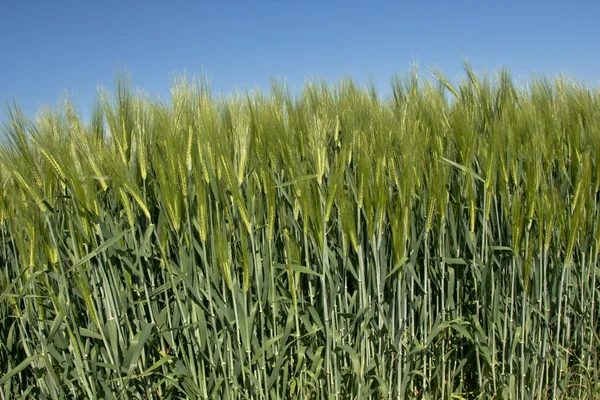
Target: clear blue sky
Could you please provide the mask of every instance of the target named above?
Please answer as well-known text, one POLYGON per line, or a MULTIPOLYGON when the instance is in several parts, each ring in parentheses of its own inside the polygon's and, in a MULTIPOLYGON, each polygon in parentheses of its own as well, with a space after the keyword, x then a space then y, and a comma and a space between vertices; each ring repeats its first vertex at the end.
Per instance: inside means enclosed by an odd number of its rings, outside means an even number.
POLYGON ((460 62, 464 56, 479 70, 507 66, 515 77, 529 78, 534 72, 550 75, 564 71, 579 81, 598 87, 600 82, 600 0, 575 1, 532 0, 520 1, 404 1, 386 2, 348 1, 324 2, 319 1, 171 2, 97 1, 24 1, 0 2, 0 121, 6 118, 5 101, 16 100, 30 116, 43 105, 55 106, 66 89, 87 115, 99 83, 112 89, 118 67, 124 67, 130 74, 134 85, 154 95, 168 96, 169 81, 177 73, 201 74, 203 70, 210 76, 215 92, 231 93, 235 88, 267 87, 272 76, 286 78, 291 89, 298 89, 309 76, 323 77, 331 81, 350 75, 363 84, 371 75, 379 89, 386 92, 392 73, 407 73, 412 59, 417 60, 425 74, 427 67, 438 67, 454 80, 461 72, 460 62))

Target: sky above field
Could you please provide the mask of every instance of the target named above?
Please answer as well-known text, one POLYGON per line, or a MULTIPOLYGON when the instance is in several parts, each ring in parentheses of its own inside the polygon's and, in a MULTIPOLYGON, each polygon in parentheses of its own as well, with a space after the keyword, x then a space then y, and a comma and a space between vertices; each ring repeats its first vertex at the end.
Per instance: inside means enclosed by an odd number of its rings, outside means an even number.
POLYGON ((294 92, 310 77, 324 78, 332 82, 349 75, 362 85, 372 78, 383 95, 387 92, 391 75, 408 73, 412 61, 418 62, 422 75, 428 75, 428 67, 438 67, 454 81, 462 74, 461 61, 465 58, 479 71, 507 67, 515 78, 528 79, 534 74, 553 75, 561 71, 590 86, 600 87, 600 1, 589 0, 577 1, 530 0, 526 1, 428 1, 386 2, 346 1, 180 2, 135 2, 130 0, 89 2, 55 0, 51 1, 1 1, 0 7, 0 120, 6 121, 6 101, 15 101, 31 116, 43 105, 56 106, 66 90, 84 115, 88 115, 99 84, 112 89, 118 69, 127 69, 134 87, 165 99, 169 96, 169 81, 178 74, 209 75, 214 92, 231 93, 236 89, 268 88, 271 77, 284 78, 294 92))

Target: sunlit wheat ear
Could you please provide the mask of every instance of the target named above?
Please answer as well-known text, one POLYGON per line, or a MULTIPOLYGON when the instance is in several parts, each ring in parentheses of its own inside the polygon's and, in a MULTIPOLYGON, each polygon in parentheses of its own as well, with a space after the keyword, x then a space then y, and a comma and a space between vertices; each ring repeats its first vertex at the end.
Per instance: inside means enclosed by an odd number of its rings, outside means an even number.
POLYGON ((134 138, 135 142, 135 151, 137 158, 137 164, 142 181, 146 181, 148 174, 148 146, 151 142, 147 129, 148 115, 149 111, 146 102, 143 97, 135 99, 133 108, 135 121, 134 130, 135 134, 134 138))
POLYGON ((130 200, 128 198, 124 189, 119 189, 119 194, 124 213, 126 217, 129 224, 129 227, 133 229, 135 224, 134 219, 133 212, 130 200))

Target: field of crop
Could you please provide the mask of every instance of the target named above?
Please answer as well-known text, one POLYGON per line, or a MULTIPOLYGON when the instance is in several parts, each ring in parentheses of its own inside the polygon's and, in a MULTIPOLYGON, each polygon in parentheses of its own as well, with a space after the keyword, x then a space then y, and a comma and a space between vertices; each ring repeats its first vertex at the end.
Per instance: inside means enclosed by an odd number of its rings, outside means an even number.
POLYGON ((420 80, 415 69, 404 79, 394 78, 390 98, 379 97, 374 87, 360 88, 349 79, 335 85, 312 81, 295 97, 282 85, 274 82, 270 92, 214 97, 205 81, 180 79, 172 83, 172 100, 167 104, 131 89, 126 79, 120 79, 113 97, 101 91, 91 120, 85 123, 69 101, 30 120, 14 107, 5 123, 0 151, 0 399, 35 398, 163 399, 180 398, 243 399, 307 399, 504 398, 508 399, 595 398, 600 394, 599 264, 600 242, 600 171, 600 90, 578 86, 566 78, 531 80, 519 88, 505 70, 488 77, 477 74, 466 64, 464 79, 454 87, 439 73, 431 80, 420 80))

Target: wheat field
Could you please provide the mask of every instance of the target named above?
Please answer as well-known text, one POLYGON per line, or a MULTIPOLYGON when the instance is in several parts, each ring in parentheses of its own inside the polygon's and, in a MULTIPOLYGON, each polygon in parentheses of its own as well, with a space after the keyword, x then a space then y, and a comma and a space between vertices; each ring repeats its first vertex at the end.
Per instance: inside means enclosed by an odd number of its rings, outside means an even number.
POLYGON ((4 123, 0 162, 0 399, 34 398, 155 399, 422 399, 498 398, 503 399, 599 398, 600 390, 599 292, 600 210, 598 206, 600 147, 600 92, 564 78, 536 77, 518 86, 506 70, 480 75, 465 63, 463 80, 453 86, 439 71, 420 79, 417 69, 392 80, 390 96, 384 97, 372 85, 362 88, 350 79, 334 84, 312 80, 296 95, 275 80, 270 90, 215 96, 206 80, 180 78, 172 81, 170 102, 163 102, 133 88, 123 74, 113 95, 102 89, 90 121, 84 121, 69 99, 31 119, 15 106, 4 123))

